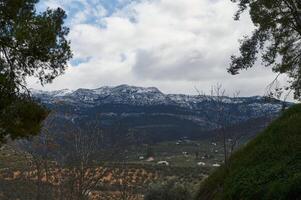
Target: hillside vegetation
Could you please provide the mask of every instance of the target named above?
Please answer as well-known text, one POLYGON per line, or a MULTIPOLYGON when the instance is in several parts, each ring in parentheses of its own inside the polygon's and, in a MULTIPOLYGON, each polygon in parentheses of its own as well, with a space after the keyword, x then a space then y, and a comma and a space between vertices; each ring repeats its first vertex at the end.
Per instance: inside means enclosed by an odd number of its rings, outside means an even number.
POLYGON ((197 196, 197 200, 228 199, 226 200, 236 199, 252 200, 255 199, 288 199, 290 200, 301 199, 301 104, 292 107, 285 112, 265 130, 243 148, 231 156, 228 169, 222 167, 217 170, 202 183, 197 196))

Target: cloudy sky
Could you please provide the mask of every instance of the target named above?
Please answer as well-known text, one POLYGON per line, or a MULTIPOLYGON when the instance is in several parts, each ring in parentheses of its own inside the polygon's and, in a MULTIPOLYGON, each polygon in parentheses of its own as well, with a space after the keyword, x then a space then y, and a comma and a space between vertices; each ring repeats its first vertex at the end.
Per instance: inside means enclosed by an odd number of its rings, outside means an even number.
POLYGON ((53 90, 67 88, 73 89, 82 88, 97 88, 105 85, 112 86, 123 84, 142 86, 154 86, 167 93, 181 93, 196 94, 195 87, 205 91, 209 90, 210 86, 219 83, 223 84, 229 93, 239 90, 243 96, 258 95, 263 95, 265 86, 276 76, 270 70, 260 66, 260 62, 254 69, 242 73, 238 76, 232 76, 226 72, 230 59, 230 55, 236 53, 239 45, 238 41, 243 35, 250 34, 253 28, 248 15, 243 16, 240 21, 234 21, 233 16, 237 7, 229 0, 43 0, 38 6, 38 10, 43 10, 48 7, 52 8, 61 7, 67 12, 68 16, 66 23, 70 28, 69 38, 72 43, 74 58, 70 61, 68 69, 63 76, 59 77, 51 84, 47 85, 43 88, 37 84, 35 80, 28 80, 29 87, 38 89, 53 90))

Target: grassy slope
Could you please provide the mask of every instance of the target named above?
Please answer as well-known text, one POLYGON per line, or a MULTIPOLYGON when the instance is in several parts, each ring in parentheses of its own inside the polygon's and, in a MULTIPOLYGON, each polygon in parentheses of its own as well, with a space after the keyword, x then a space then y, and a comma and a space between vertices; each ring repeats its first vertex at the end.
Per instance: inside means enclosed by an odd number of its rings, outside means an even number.
POLYGON ((244 148, 237 152, 231 157, 228 171, 223 167, 214 172, 210 177, 203 182, 197 196, 197 200, 212 199, 225 199, 229 200, 246 199, 254 199, 258 200, 263 199, 287 199, 292 200, 297 199, 301 199, 301 105, 296 105, 285 112, 280 118, 276 120, 264 131, 260 134, 244 148))

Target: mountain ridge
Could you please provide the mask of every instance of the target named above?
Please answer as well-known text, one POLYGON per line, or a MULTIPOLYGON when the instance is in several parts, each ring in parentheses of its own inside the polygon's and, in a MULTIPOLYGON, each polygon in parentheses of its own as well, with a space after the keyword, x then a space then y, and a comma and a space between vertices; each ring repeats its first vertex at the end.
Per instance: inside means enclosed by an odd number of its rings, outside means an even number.
MULTIPOLYGON (((184 105, 188 106, 186 102, 194 103, 198 103, 206 100, 208 96, 197 95, 181 94, 166 94, 162 92, 156 87, 140 87, 123 84, 115 87, 107 86, 100 87, 95 89, 90 89, 80 88, 76 90, 64 89, 61 90, 47 91, 31 89, 31 94, 35 97, 41 98, 43 101, 43 96, 49 98, 54 98, 66 97, 65 100, 68 100, 68 97, 81 97, 81 100, 88 102, 100 100, 111 103, 113 102, 116 103, 133 104, 138 102, 138 104, 143 105, 173 104, 174 103, 178 105, 184 105), (118 101, 115 99, 109 98, 111 96, 114 98, 123 97, 122 94, 126 94, 127 98, 122 101, 118 101), (110 100, 105 101, 106 97, 110 100)), ((221 100, 225 103, 243 103, 248 100, 258 101, 264 101, 266 97, 258 96, 242 97, 232 98, 227 96, 223 96, 221 100)), ((274 99, 273 99, 273 101, 279 101, 274 99)), ((277 105, 277 106, 279 110, 279 106, 277 105)))
MULTIPOLYGON (((217 97, 212 97, 197 95, 171 94, 165 94, 155 87, 148 87, 148 88, 125 85, 120 85, 115 87, 110 87, 106 86, 95 89, 86 89, 82 88, 75 90, 70 90, 66 89, 55 91, 49 91, 33 90, 32 95, 47 107, 56 111, 57 118, 63 123, 70 121, 74 124, 82 124, 91 121, 97 121, 102 128, 115 129, 122 124, 123 129, 134 130, 139 133, 145 133, 154 140, 174 140, 183 137, 201 137, 211 130, 218 129, 220 126, 218 119, 221 114, 217 111, 216 104, 217 97)), ((252 119, 263 118, 269 119, 275 117, 282 109, 283 102, 273 99, 267 99, 261 96, 232 98, 225 96, 220 101, 228 115, 222 117, 229 121, 229 126, 238 123, 245 122, 252 119)), ((262 127, 264 122, 257 126, 262 127)), ((126 130, 121 131, 126 133, 126 130)))

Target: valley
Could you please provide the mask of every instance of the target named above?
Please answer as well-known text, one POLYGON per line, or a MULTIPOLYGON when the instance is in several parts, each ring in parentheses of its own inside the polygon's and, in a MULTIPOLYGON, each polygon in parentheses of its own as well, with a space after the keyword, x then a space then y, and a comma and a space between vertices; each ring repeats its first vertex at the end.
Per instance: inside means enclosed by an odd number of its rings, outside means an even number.
POLYGON ((154 88, 143 88, 124 85, 114 87, 105 87, 93 90, 81 89, 74 91, 65 90, 49 92, 41 91, 32 91, 33 95, 40 104, 52 110, 43 125, 40 135, 27 140, 11 141, 0 150, 0 184, 3 189, 0 195, 5 196, 12 193, 12 189, 17 187, 19 192, 14 194, 13 199, 18 199, 24 193, 30 196, 21 199, 33 199, 38 193, 42 199, 51 198, 72 198, 72 195, 87 196, 91 199, 123 199, 142 200, 144 195, 149 189, 159 184, 172 182, 190 188, 193 193, 203 180, 224 163, 224 148, 222 135, 226 137, 227 154, 230 155, 253 138, 271 122, 278 115, 283 105, 290 106, 291 104, 262 97, 242 97, 238 98, 181 95, 167 95, 154 88), (222 113, 218 111, 219 106, 223 106, 228 111, 222 113), (47 196, 50 192, 52 197, 47 196))

